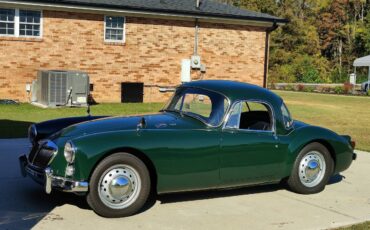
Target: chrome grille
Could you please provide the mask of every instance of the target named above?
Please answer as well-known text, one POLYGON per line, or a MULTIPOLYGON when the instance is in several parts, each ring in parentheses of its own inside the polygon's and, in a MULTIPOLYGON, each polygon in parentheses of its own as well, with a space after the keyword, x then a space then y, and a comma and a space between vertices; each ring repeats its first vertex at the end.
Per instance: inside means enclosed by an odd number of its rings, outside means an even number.
POLYGON ((40 168, 46 168, 50 163, 56 154, 58 150, 56 145, 52 142, 48 140, 46 141, 42 141, 37 144, 39 145, 34 145, 29 156, 29 161, 31 164, 40 168))

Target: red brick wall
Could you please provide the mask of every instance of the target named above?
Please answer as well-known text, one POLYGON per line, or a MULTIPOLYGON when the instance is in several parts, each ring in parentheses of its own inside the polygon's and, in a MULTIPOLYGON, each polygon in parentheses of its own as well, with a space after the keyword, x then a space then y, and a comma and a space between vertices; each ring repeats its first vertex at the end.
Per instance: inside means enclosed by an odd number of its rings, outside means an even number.
MULTIPOLYGON (((120 82, 142 82, 146 85, 144 95, 144 101, 164 101, 168 95, 160 94, 157 86, 174 86, 180 83, 181 60, 188 58, 193 54, 194 42, 194 22, 132 17, 126 17, 126 44, 112 44, 104 42, 104 16, 96 14, 58 12, 44 10, 43 15, 43 37, 39 39, 0 37, 0 98, 18 99, 22 101, 28 101, 25 85, 32 82, 36 78, 37 70, 42 69, 80 70, 89 72, 91 81, 94 85, 93 96, 97 102, 120 102, 121 94, 120 82)), ((265 34, 264 29, 238 25, 228 25, 201 23, 199 38, 199 53, 207 67, 204 79, 231 79, 261 85, 263 84, 265 34)), ((199 72, 193 71, 193 77, 199 77, 199 72)))

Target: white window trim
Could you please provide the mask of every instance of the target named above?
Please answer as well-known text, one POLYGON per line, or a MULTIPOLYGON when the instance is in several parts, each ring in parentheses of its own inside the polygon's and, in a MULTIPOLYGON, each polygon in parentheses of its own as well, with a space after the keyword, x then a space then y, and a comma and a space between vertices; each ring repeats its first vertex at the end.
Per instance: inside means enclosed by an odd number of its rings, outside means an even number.
POLYGON ((3 8, 6 9, 13 9, 15 10, 14 27, 14 35, 4 34, 0 34, 0 37, 7 37, 32 38, 42 38, 43 36, 43 11, 41 10, 30 9, 8 8, 3 8), (40 32, 39 36, 21 35, 19 33, 20 24, 19 13, 20 10, 24 10, 39 11, 40 13, 40 32))
POLYGON ((120 43, 124 44, 126 41, 126 17, 124 16, 109 15, 105 15, 104 18, 104 42, 109 43, 120 43), (122 17, 124 19, 123 28, 123 38, 122 40, 118 40, 106 39, 106 21, 107 17, 122 17))

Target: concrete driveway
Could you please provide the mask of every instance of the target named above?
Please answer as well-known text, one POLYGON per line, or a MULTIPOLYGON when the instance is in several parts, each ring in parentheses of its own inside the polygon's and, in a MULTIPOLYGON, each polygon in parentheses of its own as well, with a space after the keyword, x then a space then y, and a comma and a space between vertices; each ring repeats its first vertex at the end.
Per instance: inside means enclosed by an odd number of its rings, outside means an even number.
POLYGON ((107 219, 99 217, 90 210, 83 197, 79 197, 72 194, 54 193, 50 195, 46 195, 41 187, 33 182, 30 178, 21 178, 17 159, 20 154, 28 151, 29 145, 26 139, 15 139, 11 140, 0 140, 0 181, 1 185, 0 196, 0 229, 89 229, 223 229, 327 229, 370 220, 370 182, 369 178, 370 162, 370 153, 358 152, 359 156, 349 170, 340 175, 334 176, 324 192, 314 195, 299 195, 288 191, 279 185, 273 186, 262 186, 232 190, 199 192, 183 194, 162 195, 149 203, 142 213, 132 217, 117 219, 107 219))

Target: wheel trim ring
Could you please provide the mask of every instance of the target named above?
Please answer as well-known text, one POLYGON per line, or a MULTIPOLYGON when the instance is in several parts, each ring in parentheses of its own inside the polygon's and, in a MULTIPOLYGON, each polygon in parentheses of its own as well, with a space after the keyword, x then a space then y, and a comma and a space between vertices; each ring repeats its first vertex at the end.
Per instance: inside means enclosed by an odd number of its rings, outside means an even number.
POLYGON ((314 187, 318 185, 323 179, 325 175, 326 171, 326 163, 323 154, 317 151, 310 151, 304 156, 300 162, 298 175, 299 173, 299 178, 302 184, 306 187, 314 187), (313 172, 311 168, 310 169, 311 162, 313 162, 317 163, 317 167, 319 167, 319 169, 315 168, 314 170, 317 170, 317 173, 313 172))
POLYGON ((136 169, 128 165, 124 164, 118 164, 110 167, 106 170, 104 172, 101 176, 99 180, 98 187, 98 194, 100 199, 103 204, 110 208, 115 209, 123 209, 128 207, 136 201, 140 193, 141 189, 141 179, 139 174, 136 169), (119 200, 113 197, 108 188, 108 185, 118 176, 123 176, 129 180, 131 184, 133 191, 129 192, 127 197, 119 200), (105 184, 105 180, 109 174, 112 174, 110 181, 107 181, 106 186, 102 185, 105 184), (126 171, 126 174, 121 172, 126 171), (117 170, 119 172, 114 174, 117 170), (115 202, 112 201, 115 200, 115 202))

